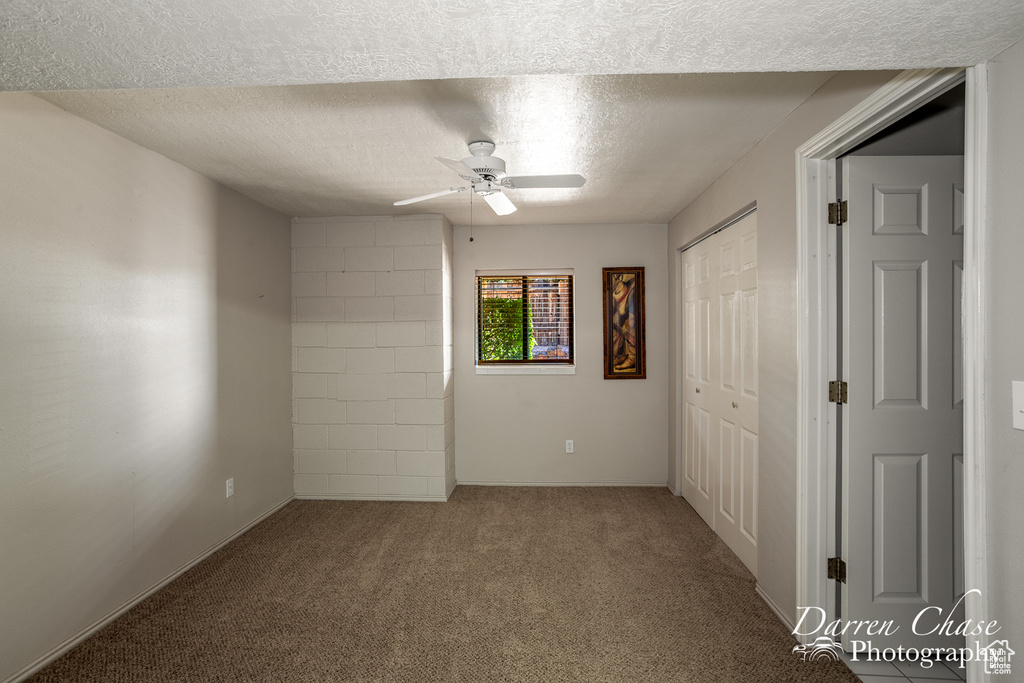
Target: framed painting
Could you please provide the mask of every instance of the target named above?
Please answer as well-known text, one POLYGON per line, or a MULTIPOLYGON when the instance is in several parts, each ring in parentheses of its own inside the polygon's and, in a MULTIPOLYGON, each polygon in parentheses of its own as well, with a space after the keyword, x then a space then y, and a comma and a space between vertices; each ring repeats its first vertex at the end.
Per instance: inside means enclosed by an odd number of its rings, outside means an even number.
POLYGON ((604 379, 646 379, 644 278, 644 267, 603 267, 604 373, 604 379))

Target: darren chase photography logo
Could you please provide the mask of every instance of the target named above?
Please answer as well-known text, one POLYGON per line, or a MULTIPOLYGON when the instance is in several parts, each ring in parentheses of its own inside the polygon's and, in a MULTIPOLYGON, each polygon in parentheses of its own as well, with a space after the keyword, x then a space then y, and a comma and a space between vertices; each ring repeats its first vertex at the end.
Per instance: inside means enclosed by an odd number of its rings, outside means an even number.
MULTIPOLYGON (((900 625, 892 621, 864 620, 841 620, 827 621, 825 610, 819 607, 799 607, 800 616, 792 634, 799 637, 816 637, 812 643, 794 647, 793 651, 805 661, 839 660, 842 647, 838 639, 847 634, 864 638, 850 640, 850 657, 852 661, 916 662, 927 669, 936 661, 955 663, 962 668, 970 661, 983 661, 985 674, 1011 674, 1011 660, 1015 653, 1006 639, 990 640, 1001 628, 996 620, 986 622, 967 620, 957 623, 938 606, 928 606, 919 611, 910 625, 912 633, 919 636, 940 635, 953 637, 968 636, 990 641, 986 647, 977 642, 973 647, 875 647, 869 639, 873 636, 892 636, 900 630, 900 625)), ((966 593, 948 614, 955 612, 960 603, 970 595, 981 595, 980 590, 974 589, 966 593)))
POLYGON ((813 643, 806 645, 798 645, 793 648, 793 652, 801 654, 802 661, 839 661, 840 657, 839 653, 842 649, 841 644, 828 636, 819 636, 813 643))

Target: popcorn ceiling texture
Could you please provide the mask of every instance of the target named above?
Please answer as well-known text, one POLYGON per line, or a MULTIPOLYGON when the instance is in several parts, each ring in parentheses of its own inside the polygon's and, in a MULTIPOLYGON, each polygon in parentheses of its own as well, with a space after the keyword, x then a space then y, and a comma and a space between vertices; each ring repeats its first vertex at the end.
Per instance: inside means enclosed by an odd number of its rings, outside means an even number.
POLYGON ((664 0, 641 3, 605 0, 526 0, 488 3, 465 0, 401 3, 390 0, 226 0, 214 3, 204 0, 5 0, 0 11, 0 89, 33 90, 293 84, 549 74, 600 74, 877 69, 972 65, 991 57, 1024 35, 1024 4, 1018 0, 825 0, 664 0))
MULTIPOLYGON (((831 76, 827 73, 574 76, 550 76, 235 88, 147 89, 48 92, 41 96, 61 107, 289 215, 305 217, 441 213, 457 224, 470 223, 470 197, 468 191, 398 208, 392 202, 445 189, 461 182, 453 171, 433 159, 438 155, 458 159, 469 156, 467 142, 485 138, 497 143, 495 155, 507 161, 509 175, 581 173, 588 179, 584 188, 565 190, 517 190, 507 193, 518 208, 515 223, 666 223, 831 76)), ((477 224, 503 222, 477 197, 473 220, 477 224)))

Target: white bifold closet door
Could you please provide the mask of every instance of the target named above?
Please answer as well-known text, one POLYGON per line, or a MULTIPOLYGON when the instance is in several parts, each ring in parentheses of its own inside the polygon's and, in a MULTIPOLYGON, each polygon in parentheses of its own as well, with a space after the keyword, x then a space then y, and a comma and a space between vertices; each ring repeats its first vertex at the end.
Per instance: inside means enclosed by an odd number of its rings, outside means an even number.
POLYGON ((736 223, 682 252, 683 340, 682 422, 684 426, 682 453, 682 495, 756 576, 757 570, 758 435, 757 234, 755 213, 751 213, 736 223))

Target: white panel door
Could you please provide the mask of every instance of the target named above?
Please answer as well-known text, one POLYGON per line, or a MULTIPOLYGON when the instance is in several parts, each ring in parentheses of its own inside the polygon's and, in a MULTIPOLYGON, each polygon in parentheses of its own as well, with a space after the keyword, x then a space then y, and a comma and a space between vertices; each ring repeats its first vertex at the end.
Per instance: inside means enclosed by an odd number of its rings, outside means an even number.
POLYGON ((844 373, 849 389, 844 423, 843 558, 847 564, 847 581, 842 590, 842 619, 893 621, 899 628, 892 636, 849 636, 844 640, 870 639, 874 647, 959 647, 955 639, 936 634, 920 638, 911 631, 914 619, 926 606, 939 606, 944 614, 925 629, 940 625, 962 593, 961 558, 954 553, 954 544, 962 538, 961 521, 953 513, 961 503, 953 484, 960 482, 962 462, 962 403, 960 373, 960 277, 963 243, 962 207, 963 157, 951 157, 846 157, 842 169, 850 216, 844 230, 844 373))
POLYGON ((758 422, 757 356, 757 236, 755 215, 750 215, 683 253, 684 348, 683 415, 684 432, 683 461, 683 495, 755 575, 757 564, 758 422))
POLYGON ((712 258, 714 254, 710 240, 705 240, 682 254, 682 265, 684 298, 684 339, 682 420, 684 426, 682 495, 710 526, 714 528, 714 483, 718 473, 712 471, 712 454, 716 445, 712 445, 711 402, 712 304, 712 258))

